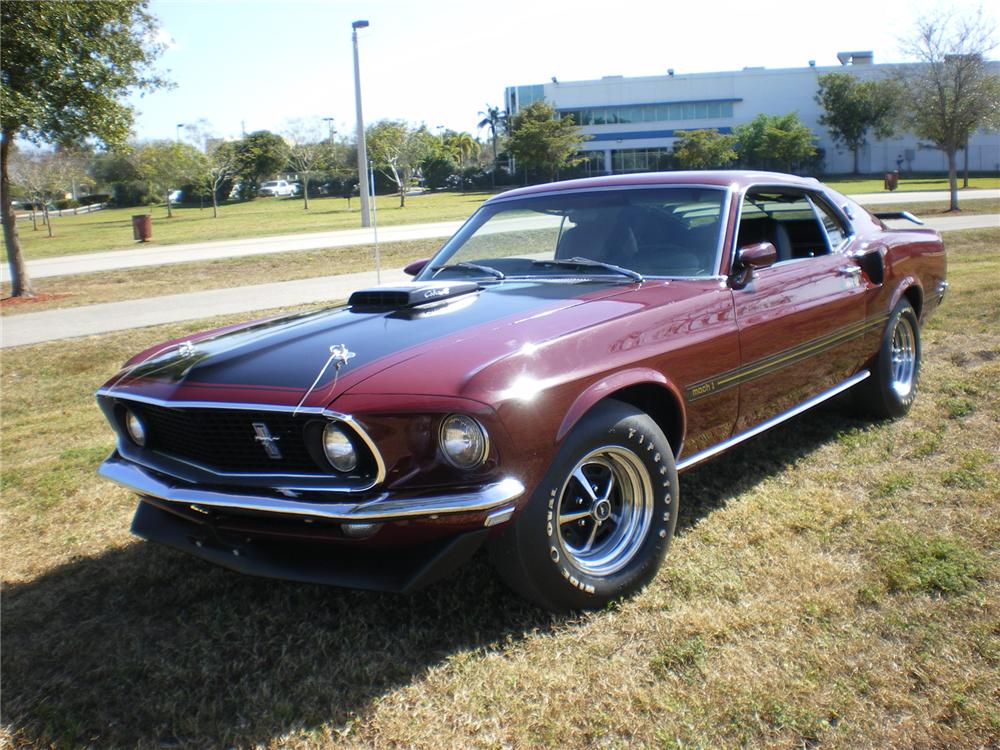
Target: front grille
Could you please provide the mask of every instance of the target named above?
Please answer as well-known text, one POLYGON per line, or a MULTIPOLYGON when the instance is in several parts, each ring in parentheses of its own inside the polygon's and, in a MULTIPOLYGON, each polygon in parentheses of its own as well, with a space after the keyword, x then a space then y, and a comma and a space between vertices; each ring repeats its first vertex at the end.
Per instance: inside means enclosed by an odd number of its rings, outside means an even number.
MULTIPOLYGON (((305 415, 294 417, 289 413, 197 408, 172 408, 148 404, 129 404, 147 424, 147 449, 198 463, 221 472, 242 473, 276 473, 337 474, 322 457, 318 444, 311 453, 305 436, 318 437, 321 427, 315 416, 305 415), (282 455, 272 459, 254 427, 255 422, 264 425, 282 455)), ((359 439, 354 446, 361 452, 367 452, 359 439)))

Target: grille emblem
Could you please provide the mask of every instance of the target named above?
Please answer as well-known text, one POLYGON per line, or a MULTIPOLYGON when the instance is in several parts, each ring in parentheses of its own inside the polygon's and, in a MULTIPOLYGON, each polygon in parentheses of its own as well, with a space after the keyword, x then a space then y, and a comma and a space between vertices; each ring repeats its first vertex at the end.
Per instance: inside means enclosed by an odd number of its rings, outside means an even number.
POLYGON ((264 422, 253 422, 252 426, 256 435, 255 440, 262 444, 269 458, 274 459, 281 459, 282 455, 277 443, 281 438, 272 436, 268 427, 264 422))

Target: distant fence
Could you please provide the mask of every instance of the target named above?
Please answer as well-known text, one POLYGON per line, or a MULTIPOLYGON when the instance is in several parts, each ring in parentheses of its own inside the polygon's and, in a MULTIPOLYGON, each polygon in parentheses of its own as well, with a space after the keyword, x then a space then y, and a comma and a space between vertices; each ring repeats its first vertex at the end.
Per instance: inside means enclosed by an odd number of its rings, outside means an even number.
MULTIPOLYGON (((109 204, 105 203, 100 203, 63 209, 50 209, 48 213, 50 217, 55 216, 61 217, 67 214, 74 215, 85 214, 105 208, 109 204)), ((30 219, 32 215, 30 211, 22 213, 15 214, 17 220, 25 220, 30 219)), ((36 212, 36 217, 43 212, 40 210, 36 212)))

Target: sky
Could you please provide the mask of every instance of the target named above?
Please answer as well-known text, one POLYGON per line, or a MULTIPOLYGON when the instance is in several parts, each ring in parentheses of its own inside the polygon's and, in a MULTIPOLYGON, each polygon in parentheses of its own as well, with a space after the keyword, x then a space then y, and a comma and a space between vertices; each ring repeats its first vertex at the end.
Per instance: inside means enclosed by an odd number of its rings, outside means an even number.
MULTIPOLYGON (((371 26, 358 32, 365 123, 392 118, 477 134, 478 113, 490 105, 502 107, 505 86, 600 78, 607 75, 642 76, 724 71, 753 66, 780 68, 838 65, 837 51, 874 50, 876 63, 902 62, 899 41, 911 33, 916 17, 950 7, 962 13, 977 6, 960 0, 948 6, 926 0, 839 0, 833 3, 663 0, 495 0, 159 0, 151 0, 150 9, 160 20, 160 37, 168 47, 156 66, 176 87, 131 97, 138 112, 135 129, 138 139, 174 139, 178 125, 206 121, 212 136, 231 137, 261 129, 287 133, 297 120, 326 134, 329 117, 339 134, 350 135, 355 126, 351 22, 365 18, 371 26)), ((988 21, 999 28, 1000 4, 983 7, 988 21)))

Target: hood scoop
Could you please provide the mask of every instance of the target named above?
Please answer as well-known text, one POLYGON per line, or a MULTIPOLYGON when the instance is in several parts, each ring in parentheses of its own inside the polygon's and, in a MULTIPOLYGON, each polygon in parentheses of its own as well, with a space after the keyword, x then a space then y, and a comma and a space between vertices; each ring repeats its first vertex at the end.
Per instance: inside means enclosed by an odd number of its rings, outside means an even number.
POLYGON ((471 294, 480 289, 476 282, 458 282, 456 283, 433 283, 402 285, 390 287, 379 287, 357 291, 351 294, 348 304, 351 309, 359 312, 396 310, 437 304, 459 296, 471 294))

